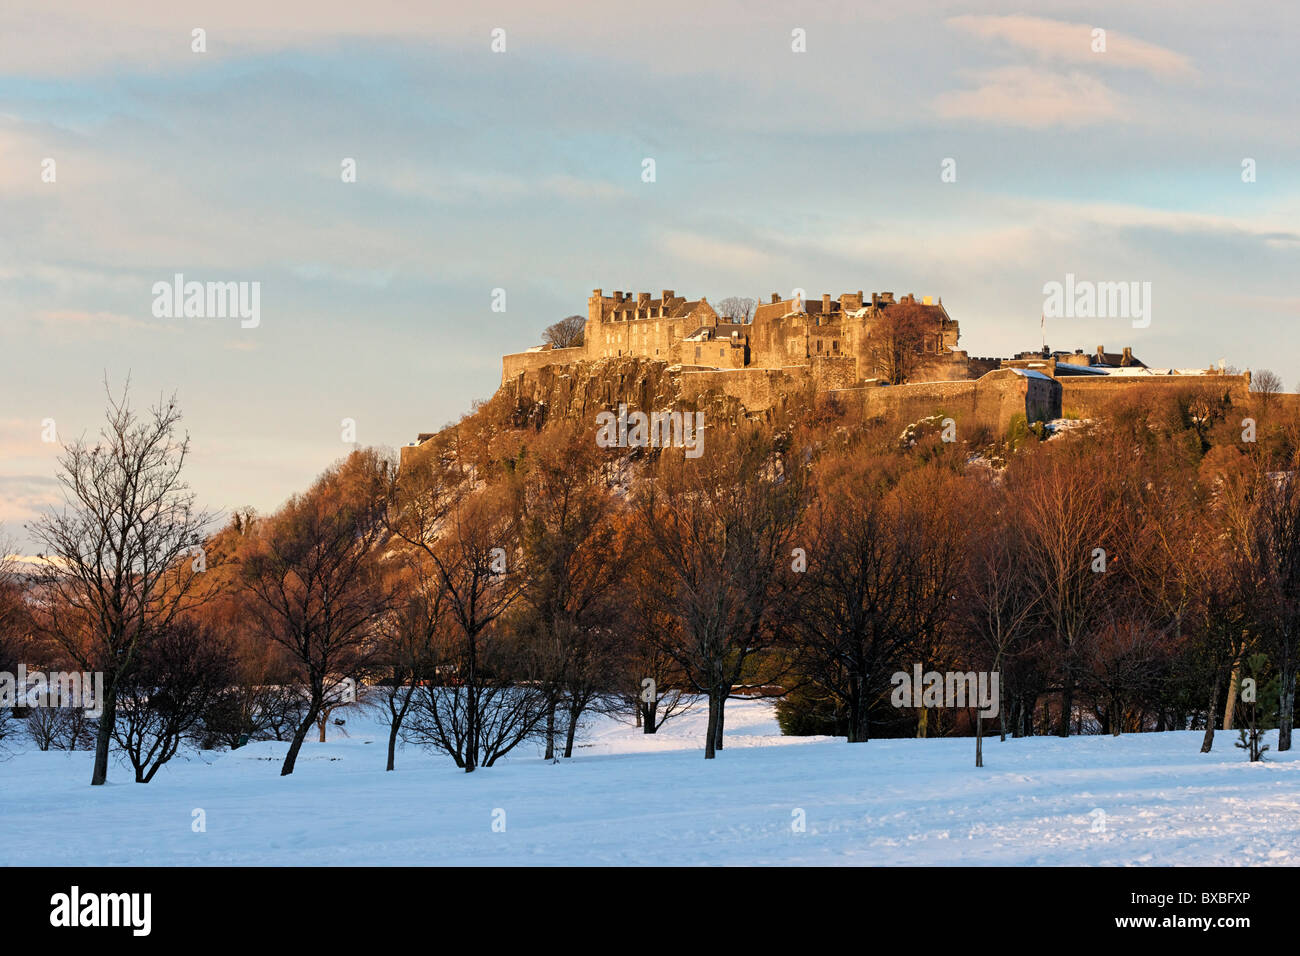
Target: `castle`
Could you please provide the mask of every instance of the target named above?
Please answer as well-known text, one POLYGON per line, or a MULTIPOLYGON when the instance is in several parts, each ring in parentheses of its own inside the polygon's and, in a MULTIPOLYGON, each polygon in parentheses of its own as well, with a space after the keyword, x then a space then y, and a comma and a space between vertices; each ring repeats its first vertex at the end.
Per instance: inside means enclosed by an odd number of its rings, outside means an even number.
POLYGON ((1002 429, 1020 415, 1027 423, 1060 418, 1064 408, 1084 417, 1100 413, 1116 392, 1139 382, 1186 385, 1211 384, 1244 401, 1251 375, 1225 375, 1214 369, 1149 368, 1126 347, 1119 352, 1039 349, 1005 357, 973 357, 957 347, 961 329, 938 298, 859 292, 807 299, 797 292, 789 299, 776 294, 756 305, 750 320, 720 314, 704 296, 691 301, 666 288, 659 295, 595 289, 589 299, 583 343, 569 348, 538 347, 503 356, 502 388, 535 395, 542 374, 550 381, 564 366, 620 360, 655 363, 673 372, 677 400, 697 401, 711 394, 733 397, 750 413, 760 413, 777 405, 795 389, 810 387, 860 405, 868 414, 916 420, 940 410, 961 422, 1002 429))
POLYGON ((503 381, 524 369, 572 361, 624 357, 652 359, 675 365, 716 369, 783 368, 833 360, 852 364, 851 379, 877 379, 881 372, 891 382, 968 378, 966 354, 955 349, 960 330, 941 304, 906 296, 896 301, 892 293, 873 294, 867 302, 862 291, 807 301, 798 296, 784 300, 774 292, 769 302, 756 306, 751 321, 743 322, 720 316, 704 297, 692 301, 664 289, 656 299, 649 293, 614 292, 609 297, 597 288, 589 299, 583 346, 569 349, 540 348, 503 357, 503 381))

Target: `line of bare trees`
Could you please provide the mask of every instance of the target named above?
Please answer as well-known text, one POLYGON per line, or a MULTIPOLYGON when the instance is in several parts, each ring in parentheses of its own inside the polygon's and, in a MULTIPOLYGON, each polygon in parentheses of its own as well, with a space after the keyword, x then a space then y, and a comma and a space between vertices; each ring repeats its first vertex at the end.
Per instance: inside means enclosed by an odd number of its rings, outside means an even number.
POLYGON ((37 707, 8 712, 0 733, 21 713, 38 743, 94 740, 93 784, 105 782, 114 743, 145 783, 189 743, 208 748, 276 738, 289 743, 280 773, 291 774, 304 743, 355 704, 367 704, 388 724, 387 769, 394 770, 402 741, 443 754, 469 773, 529 744, 551 759, 572 756, 593 714, 617 714, 651 733, 698 701, 709 711, 702 751, 711 760, 724 747, 728 701, 772 694, 788 731, 837 733, 856 743, 883 736, 997 732, 1001 736, 1204 728, 1204 750, 1250 692, 1252 719, 1279 728, 1278 750, 1290 749, 1300 645, 1300 494, 1293 429, 1278 424, 1263 443, 1234 442, 1226 409, 1200 394, 1129 408, 1077 435, 971 461, 972 445, 846 418, 834 407, 792 410, 784 421, 709 429, 705 455, 599 449, 583 423, 556 422, 535 433, 501 427, 509 416, 486 406, 400 460, 372 448, 352 453, 270 515, 238 511, 218 528, 180 478, 189 447, 174 400, 141 410, 114 395, 98 439, 70 442, 60 460, 67 504, 29 528, 44 551, 34 573, 0 567, 0 659, 104 673, 103 714, 68 731, 37 707), (965 709, 892 706, 891 678, 918 665, 925 671, 993 671, 1001 675, 996 719, 965 709))

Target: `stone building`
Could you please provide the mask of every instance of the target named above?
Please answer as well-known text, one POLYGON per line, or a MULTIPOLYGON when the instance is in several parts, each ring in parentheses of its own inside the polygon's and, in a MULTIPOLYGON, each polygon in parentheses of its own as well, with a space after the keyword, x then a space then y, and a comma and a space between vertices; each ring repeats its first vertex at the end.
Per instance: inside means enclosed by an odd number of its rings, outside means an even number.
POLYGON ((526 369, 585 360, 632 357, 663 361, 670 364, 711 369, 782 368, 832 360, 850 360, 852 367, 846 376, 852 381, 943 381, 969 378, 966 354, 956 348, 960 330, 940 301, 908 295, 896 300, 892 292, 873 293, 868 301, 862 291, 812 299, 782 299, 775 292, 767 303, 758 305, 750 323, 738 323, 719 316, 704 296, 693 301, 664 289, 656 299, 651 293, 616 291, 607 296, 597 288, 589 299, 583 346, 559 350, 543 347, 503 357, 503 380, 526 369), (906 374, 898 370, 897 316, 906 315, 906 374))
POLYGON ((1223 386, 1244 397, 1249 390, 1249 374, 1225 377, 1212 370, 1149 368, 1126 347, 1114 353, 1099 345, 1094 352, 1040 350, 1017 353, 1014 357, 972 357, 957 347, 961 328, 938 299, 859 291, 808 299, 772 297, 756 307, 751 321, 739 324, 719 315, 704 297, 691 301, 672 291, 605 294, 596 288, 589 299, 583 346, 561 349, 545 346, 503 356, 502 385, 522 394, 536 394, 541 382, 558 381, 551 367, 583 363, 651 364, 673 377, 679 398, 694 401, 709 395, 729 396, 754 414, 774 407, 795 389, 834 392, 841 401, 856 402, 873 415, 894 415, 916 420, 934 410, 946 411, 961 421, 1001 428, 1020 415, 1029 422, 1059 418, 1067 407, 1077 414, 1092 414, 1133 383, 1223 386))
POLYGON ((584 333, 585 357, 589 359, 628 357, 656 359, 674 364, 693 365, 717 368, 745 368, 751 363, 748 342, 749 326, 722 319, 704 297, 693 301, 675 295, 674 290, 663 290, 657 299, 646 292, 633 294, 616 291, 605 297, 602 289, 596 289, 588 301, 588 319, 584 333))

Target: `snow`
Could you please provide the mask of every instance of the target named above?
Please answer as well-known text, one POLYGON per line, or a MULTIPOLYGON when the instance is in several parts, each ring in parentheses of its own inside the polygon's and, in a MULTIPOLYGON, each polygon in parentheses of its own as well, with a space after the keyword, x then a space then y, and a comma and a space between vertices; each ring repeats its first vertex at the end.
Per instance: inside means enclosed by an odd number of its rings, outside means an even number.
POLYGON ((410 747, 399 752, 396 772, 384 773, 386 734, 355 713, 327 744, 307 742, 292 777, 277 775, 287 743, 256 743, 234 752, 194 754, 172 762, 148 785, 135 784, 126 765, 114 764, 107 787, 91 788, 91 754, 19 752, 0 762, 0 863, 9 865, 646 864, 956 864, 1041 865, 1300 864, 1300 756, 1269 751, 1263 764, 1249 764, 1231 732, 1219 732, 1212 754, 1199 754, 1200 732, 984 741, 985 768, 974 768, 974 739, 882 740, 851 746, 841 739, 780 737, 769 701, 739 701, 728 704, 726 747, 713 762, 702 759, 703 707, 674 719, 653 737, 609 718, 594 717, 572 760, 546 763, 532 746, 468 776, 447 760, 410 747), (192 832, 193 810, 204 810, 207 832, 192 832), (495 810, 504 810, 505 831, 492 830, 495 810), (791 826, 801 809, 807 822, 803 833, 791 826))

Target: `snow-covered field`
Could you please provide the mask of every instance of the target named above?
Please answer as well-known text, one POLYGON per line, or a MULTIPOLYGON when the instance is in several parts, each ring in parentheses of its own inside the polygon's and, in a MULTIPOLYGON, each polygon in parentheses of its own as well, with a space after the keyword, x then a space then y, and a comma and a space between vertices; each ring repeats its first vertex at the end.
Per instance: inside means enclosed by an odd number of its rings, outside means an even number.
POLYGON ((11 865, 646 864, 1054 864, 1300 864, 1300 757, 1269 751, 1265 764, 1248 764, 1233 734, 1220 732, 1212 754, 1199 754, 1200 733, 985 741, 985 768, 973 767, 973 739, 875 741, 854 747, 833 738, 781 738, 769 703, 743 700, 727 706, 727 747, 714 762, 702 759, 703 710, 677 718, 652 738, 613 720, 597 718, 571 761, 545 762, 532 746, 490 769, 465 775, 448 760, 412 748, 399 752, 397 772, 385 773, 383 729, 348 718, 348 736, 305 745, 295 775, 277 776, 286 743, 257 743, 232 753, 211 753, 175 760, 148 785, 135 785, 127 765, 114 766, 107 787, 90 788, 91 754, 19 752, 0 762, 0 863, 11 865), (193 832, 196 808, 206 817, 206 832, 193 832))

